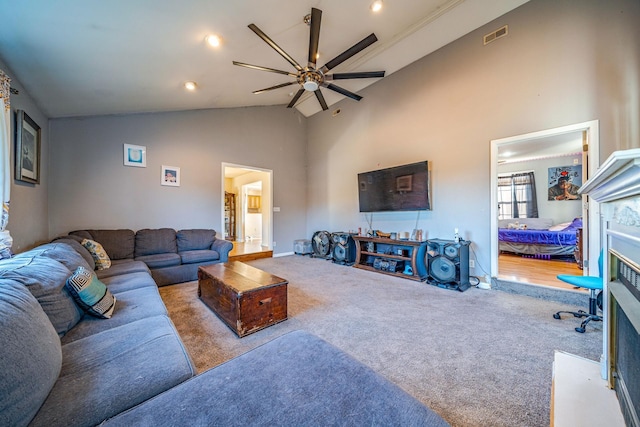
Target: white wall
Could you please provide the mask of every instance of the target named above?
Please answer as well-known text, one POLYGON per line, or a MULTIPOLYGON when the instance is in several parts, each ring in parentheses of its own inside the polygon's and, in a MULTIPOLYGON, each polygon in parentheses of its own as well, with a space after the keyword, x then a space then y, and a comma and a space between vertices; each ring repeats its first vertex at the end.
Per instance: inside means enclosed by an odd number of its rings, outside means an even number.
POLYGON ((48 224, 49 152, 49 124, 48 117, 44 115, 25 89, 18 79, 0 58, 0 68, 12 79, 11 87, 19 90, 19 95, 11 94, 10 98, 11 106, 11 152, 10 156, 11 168, 11 187, 9 219, 7 227, 13 239, 12 251, 16 253, 27 250, 34 246, 47 240, 48 236, 48 224), (33 184, 20 181, 14 179, 15 159, 16 109, 24 110, 41 128, 40 184, 33 184))
MULTIPOLYGON (((338 116, 320 113, 309 119, 308 236, 316 230, 340 230, 366 227, 364 216, 358 213, 356 176, 358 172, 424 160, 432 161, 433 211, 421 214, 418 228, 427 229, 429 238, 452 238, 454 227, 459 228, 463 237, 472 241, 481 267, 488 272, 490 267, 490 140, 599 119, 602 161, 614 150, 640 146, 639 103, 640 79, 640 2, 633 0, 607 1, 533 0, 528 3, 360 92, 365 98, 357 103, 347 98, 331 108, 342 110, 338 116), (481 36, 509 24, 509 35, 485 46, 481 36)), ((386 231, 411 230, 416 224, 417 214, 374 214, 374 228, 386 231)))
POLYGON ((129 228, 135 230, 143 228, 170 227, 175 229, 190 228, 214 228, 222 235, 222 162, 274 170, 274 200, 282 210, 273 216, 275 238, 283 243, 281 251, 290 251, 294 240, 304 236, 306 217, 305 190, 306 186, 305 155, 306 122, 297 112, 280 107, 249 108, 205 110, 164 113, 60 119, 51 119, 50 224, 50 237, 85 228, 129 228), (147 168, 123 167, 123 143, 147 146, 147 168), (169 187, 159 185, 162 164, 181 167, 181 187, 169 187))
MULTIPOLYGON (((498 173, 515 173, 523 171, 534 171, 539 217, 542 218, 551 218, 557 224, 572 221, 574 218, 582 216, 582 204, 581 200, 548 201, 548 169, 552 167, 567 166, 573 166, 575 161, 582 162, 581 155, 567 156, 513 163, 502 164, 498 166, 498 173)), ((576 183, 580 185, 583 183, 576 183)))

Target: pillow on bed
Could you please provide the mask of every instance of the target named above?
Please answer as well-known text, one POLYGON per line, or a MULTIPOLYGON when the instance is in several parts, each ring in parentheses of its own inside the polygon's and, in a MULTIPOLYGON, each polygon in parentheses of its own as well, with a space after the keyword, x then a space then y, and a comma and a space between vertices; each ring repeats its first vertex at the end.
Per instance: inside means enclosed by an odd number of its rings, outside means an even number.
POLYGON ((572 223, 570 222, 564 222, 566 223, 562 223, 555 225, 552 226, 547 230, 552 231, 561 231, 569 227, 572 223))

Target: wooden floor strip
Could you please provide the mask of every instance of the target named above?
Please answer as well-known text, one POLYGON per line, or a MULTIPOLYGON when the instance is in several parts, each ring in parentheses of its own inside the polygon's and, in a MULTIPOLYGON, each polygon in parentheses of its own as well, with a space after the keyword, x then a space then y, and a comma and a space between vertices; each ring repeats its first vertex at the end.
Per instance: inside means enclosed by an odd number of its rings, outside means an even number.
POLYGON ((561 281, 555 277, 560 274, 582 275, 583 271, 578 266, 574 259, 552 259, 548 260, 524 257, 520 255, 501 253, 498 260, 499 268, 498 278, 511 281, 549 286, 566 289, 576 290, 582 288, 576 288, 561 281))

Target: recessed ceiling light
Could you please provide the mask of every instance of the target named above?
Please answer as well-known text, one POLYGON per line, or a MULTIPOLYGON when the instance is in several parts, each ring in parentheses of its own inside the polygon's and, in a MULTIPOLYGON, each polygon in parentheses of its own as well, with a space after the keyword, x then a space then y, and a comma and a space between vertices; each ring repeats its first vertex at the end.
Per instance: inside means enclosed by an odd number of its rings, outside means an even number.
POLYGON ((191 81, 186 81, 184 85, 185 88, 190 91, 194 91, 195 90, 197 86, 195 82, 191 81))
POLYGON ((383 1, 381 0, 376 0, 371 4, 370 8, 372 12, 378 12, 382 9, 383 3, 383 1))
POLYGON ((215 47, 219 47, 221 44, 221 39, 218 35, 214 35, 212 34, 206 36, 205 40, 210 46, 215 47))

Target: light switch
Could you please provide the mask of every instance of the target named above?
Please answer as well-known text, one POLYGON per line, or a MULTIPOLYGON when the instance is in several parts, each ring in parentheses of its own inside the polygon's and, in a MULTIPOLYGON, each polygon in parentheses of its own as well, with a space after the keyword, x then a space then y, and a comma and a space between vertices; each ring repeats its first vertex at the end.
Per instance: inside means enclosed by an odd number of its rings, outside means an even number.
POLYGON ((273 212, 280 212, 280 207, 273 207, 273 212))

